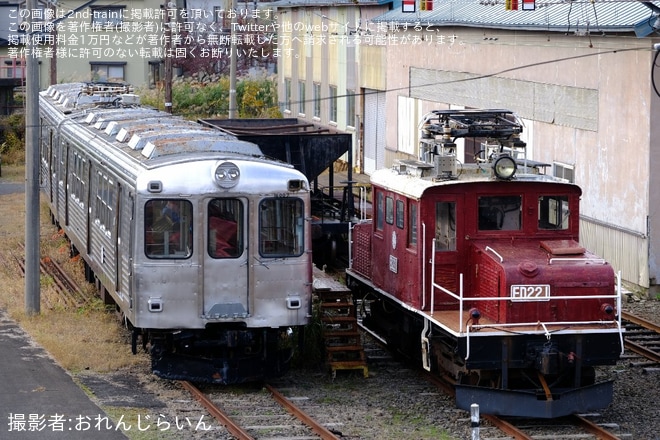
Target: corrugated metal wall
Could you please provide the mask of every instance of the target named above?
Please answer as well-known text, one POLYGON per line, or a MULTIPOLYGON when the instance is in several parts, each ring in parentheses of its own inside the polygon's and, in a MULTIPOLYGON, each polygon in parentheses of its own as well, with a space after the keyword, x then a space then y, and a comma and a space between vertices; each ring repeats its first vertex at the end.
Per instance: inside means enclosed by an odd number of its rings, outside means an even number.
POLYGON ((580 242, 588 249, 610 262, 616 271, 621 271, 622 279, 645 288, 649 287, 648 237, 644 234, 610 226, 589 218, 581 217, 580 222, 580 242))

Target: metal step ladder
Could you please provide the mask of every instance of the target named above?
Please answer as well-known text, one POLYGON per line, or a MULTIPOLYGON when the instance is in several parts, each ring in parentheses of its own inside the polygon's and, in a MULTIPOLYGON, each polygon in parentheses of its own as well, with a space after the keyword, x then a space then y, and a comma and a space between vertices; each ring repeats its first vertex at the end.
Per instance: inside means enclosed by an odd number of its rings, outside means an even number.
POLYGON ((357 320, 355 307, 352 296, 352 292, 347 288, 323 272, 318 271, 325 276, 318 276, 315 271, 314 290, 318 298, 319 304, 319 315, 322 326, 322 334, 326 358, 326 363, 330 368, 334 378, 338 370, 362 370, 364 378, 368 377, 368 368, 357 320))

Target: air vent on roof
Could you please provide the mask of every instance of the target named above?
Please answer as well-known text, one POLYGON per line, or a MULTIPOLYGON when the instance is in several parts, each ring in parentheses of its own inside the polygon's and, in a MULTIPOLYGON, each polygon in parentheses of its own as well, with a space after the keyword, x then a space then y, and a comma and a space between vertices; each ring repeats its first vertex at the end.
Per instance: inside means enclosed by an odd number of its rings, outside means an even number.
POLYGON ((111 121, 105 120, 107 119, 100 118, 96 123, 94 126, 95 128, 100 130, 104 130, 110 122, 111 121))
POLYGON ((110 121, 105 129, 105 133, 110 136, 113 136, 119 131, 120 127, 118 122, 116 121, 110 121))
POLYGON ((137 135, 133 135, 128 143, 129 147, 135 150, 141 150, 144 146, 146 142, 145 140, 141 139, 141 137, 137 135))

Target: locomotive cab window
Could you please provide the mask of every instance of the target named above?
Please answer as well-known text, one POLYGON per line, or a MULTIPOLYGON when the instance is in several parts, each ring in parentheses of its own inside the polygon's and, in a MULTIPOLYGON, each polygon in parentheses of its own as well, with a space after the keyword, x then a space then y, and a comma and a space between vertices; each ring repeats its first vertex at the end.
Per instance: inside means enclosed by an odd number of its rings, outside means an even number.
POLYGON ((385 213, 384 202, 384 194, 378 190, 376 198, 377 200, 376 224, 376 229, 382 232, 384 225, 384 217, 385 213))
POLYGON ((521 212, 522 200, 521 196, 483 196, 478 198, 478 229, 482 231, 504 230, 506 231, 521 230, 521 212))
POLYGON ((292 198, 272 198, 263 200, 259 207, 259 247, 260 255, 267 257, 287 257, 303 255, 304 250, 304 207, 302 199, 292 198))
POLYGON ((548 230, 566 230, 569 226, 569 201, 568 196, 559 196, 545 195, 538 198, 538 228, 548 230))
POLYGON ((243 252, 243 206, 239 199, 213 199, 208 206, 208 244, 208 253, 213 258, 234 258, 240 256, 243 252))
POLYGON ((179 259, 191 257, 192 252, 192 205, 189 201, 177 199, 160 199, 148 201, 145 206, 145 250, 147 257, 159 259, 179 259))
POLYGON ((436 226, 435 230, 436 246, 436 251, 456 251, 456 202, 436 202, 436 226))

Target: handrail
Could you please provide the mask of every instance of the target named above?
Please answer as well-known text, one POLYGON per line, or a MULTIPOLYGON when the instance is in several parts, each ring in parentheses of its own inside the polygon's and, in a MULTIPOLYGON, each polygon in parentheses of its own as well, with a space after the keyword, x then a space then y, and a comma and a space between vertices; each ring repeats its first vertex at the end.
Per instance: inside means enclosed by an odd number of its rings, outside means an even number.
POLYGON ((558 257, 560 258, 554 257, 556 258, 550 258, 549 260, 549 264, 552 265, 554 261, 565 262, 582 262, 598 264, 606 264, 606 260, 605 260, 601 258, 578 258, 562 257, 558 257))
POLYGON ((499 253, 489 246, 486 246, 485 251, 490 251, 496 255, 500 260, 500 263, 503 263, 503 258, 499 253))
MULTIPOLYGON (((617 272, 617 281, 614 294, 596 295, 554 296, 545 297, 536 301, 545 301, 543 302, 570 300, 597 299, 614 299, 617 304, 616 308, 619 312, 612 321, 581 321, 551 322, 545 323, 539 322, 491 324, 465 325, 464 331, 463 314, 465 301, 514 301, 518 299, 511 296, 485 297, 465 297, 463 285, 463 273, 459 273, 459 290, 458 294, 451 291, 435 282, 436 262, 436 240, 435 237, 432 241, 431 274, 431 316, 435 310, 435 295, 436 289, 459 301, 459 336, 465 334, 467 338, 467 360, 469 356, 470 330, 478 330, 484 328, 511 328, 527 326, 541 326, 545 328, 545 333, 548 338, 552 335, 547 329, 546 325, 550 326, 561 325, 565 326, 598 325, 615 325, 618 331, 621 345, 621 355, 624 349, 623 330, 621 321, 622 293, 621 271, 617 272)), ((485 250, 490 250, 503 261, 502 257, 494 250, 487 246, 485 250)), ((585 261, 605 261, 601 259, 588 259, 585 261)), ((560 258, 556 260, 564 260, 560 258)))
MULTIPOLYGON (((421 297, 422 311, 426 308, 426 253, 426 246, 422 246, 422 261, 424 262, 422 265, 422 299, 421 297)), ((424 222, 421 223, 422 229, 422 243, 426 243, 426 226, 424 222)))

